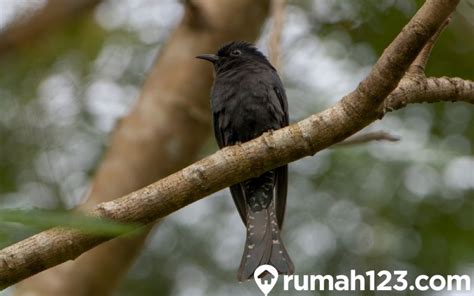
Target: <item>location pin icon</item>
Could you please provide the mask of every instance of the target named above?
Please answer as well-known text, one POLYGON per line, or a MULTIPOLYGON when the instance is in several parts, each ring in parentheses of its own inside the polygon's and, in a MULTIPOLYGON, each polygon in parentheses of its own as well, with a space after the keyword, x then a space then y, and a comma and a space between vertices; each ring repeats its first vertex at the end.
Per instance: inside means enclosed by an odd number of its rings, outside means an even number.
POLYGON ((278 279, 278 273, 276 269, 272 266, 270 265, 261 265, 255 270, 254 274, 254 278, 257 285, 264 295, 267 296, 274 287, 278 279), (270 279, 264 279, 259 277, 264 273, 267 272, 271 274, 272 278, 270 279))

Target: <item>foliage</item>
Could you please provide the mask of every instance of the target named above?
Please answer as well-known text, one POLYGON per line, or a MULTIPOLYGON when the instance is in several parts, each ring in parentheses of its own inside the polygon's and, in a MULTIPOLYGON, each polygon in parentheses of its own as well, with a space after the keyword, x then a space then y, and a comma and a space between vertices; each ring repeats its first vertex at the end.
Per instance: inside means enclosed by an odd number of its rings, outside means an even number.
MULTIPOLYGON (((6 227, 12 227, 12 224, 19 224, 30 228, 36 231, 43 230, 58 226, 63 227, 72 228, 96 235, 111 236, 124 235, 134 230, 136 226, 127 224, 123 224, 90 216, 83 215, 76 212, 35 209, 29 210, 12 209, 8 210, 0 210, 0 224, 3 230, 6 227)), ((0 243, 8 236, 8 232, 5 232, 0 235, 0 243)))

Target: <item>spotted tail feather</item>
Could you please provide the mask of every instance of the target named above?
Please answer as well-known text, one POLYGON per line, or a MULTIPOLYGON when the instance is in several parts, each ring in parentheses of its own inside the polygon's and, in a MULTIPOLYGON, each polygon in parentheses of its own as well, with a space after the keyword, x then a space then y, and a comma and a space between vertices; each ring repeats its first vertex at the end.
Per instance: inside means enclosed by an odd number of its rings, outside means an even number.
POLYGON ((254 272, 259 265, 269 264, 276 268, 280 274, 292 274, 294 271, 294 266, 283 244, 280 236, 275 209, 274 202, 271 202, 268 207, 255 212, 248 208, 247 211, 247 235, 244 252, 241 261, 237 276, 239 281, 244 281, 253 277, 254 272))

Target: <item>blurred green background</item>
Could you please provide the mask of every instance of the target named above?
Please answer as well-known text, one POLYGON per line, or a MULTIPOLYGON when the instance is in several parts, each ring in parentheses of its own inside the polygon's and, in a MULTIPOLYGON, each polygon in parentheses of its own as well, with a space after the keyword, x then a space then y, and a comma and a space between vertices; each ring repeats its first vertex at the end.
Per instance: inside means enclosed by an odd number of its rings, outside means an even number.
MULTIPOLYGON (((291 164, 289 198, 284 238, 299 274, 347 274, 351 271, 407 269, 410 275, 464 273, 474 277, 474 106, 463 103, 413 105, 388 115, 367 130, 384 130, 401 137, 398 143, 374 143, 327 150, 291 164)), ((0 208, 47 209, 68 210, 80 203, 107 144, 108 137, 117 119, 125 115, 135 100, 154 58, 183 14, 182 2, 169 0, 105 0, 92 13, 68 22, 33 44, 0 56, 0 208)), ((328 107, 357 86, 381 53, 415 12, 422 1, 403 0, 397 1, 294 0, 289 2, 282 40, 282 76, 287 89, 292 123, 328 107)), ((146 247, 118 291, 118 295, 260 295, 253 283, 238 284, 235 277, 244 242, 244 229, 226 190, 187 207, 164 220, 149 239, 146 247)), ((440 37, 427 67, 427 75, 460 77, 474 81, 474 0, 461 2, 448 29, 440 37)), ((38 231, 43 225, 0 222, 0 246, 4 247, 38 231)), ((0 0, 0 30, 15 17, 41 2, 0 0)), ((257 45, 265 52, 269 28, 267 24, 257 45)), ((217 150, 211 137, 203 156, 217 150)), ((461 295, 460 293, 439 292, 426 295, 461 295)), ((323 292, 319 295, 342 295, 323 292)))

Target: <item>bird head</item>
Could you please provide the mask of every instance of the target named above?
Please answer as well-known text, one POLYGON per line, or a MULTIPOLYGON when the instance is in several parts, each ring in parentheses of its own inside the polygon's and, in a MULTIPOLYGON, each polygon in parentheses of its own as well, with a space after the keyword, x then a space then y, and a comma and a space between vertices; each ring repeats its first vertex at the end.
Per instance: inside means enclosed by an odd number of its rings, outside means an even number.
POLYGON ((219 49, 216 54, 205 54, 196 56, 196 58, 206 60, 213 63, 214 67, 217 72, 220 70, 233 68, 243 64, 252 63, 260 63, 265 64, 273 68, 265 56, 253 45, 247 42, 241 41, 235 41, 226 44, 219 49))

